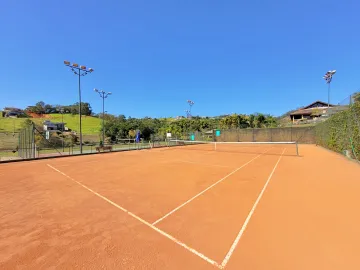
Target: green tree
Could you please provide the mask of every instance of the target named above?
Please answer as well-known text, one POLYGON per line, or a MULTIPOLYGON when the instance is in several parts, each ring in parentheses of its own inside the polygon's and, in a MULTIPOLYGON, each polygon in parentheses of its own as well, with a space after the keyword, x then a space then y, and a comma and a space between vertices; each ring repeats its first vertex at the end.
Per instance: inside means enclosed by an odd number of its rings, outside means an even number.
POLYGON ((354 101, 354 103, 360 103, 360 92, 358 92, 352 95, 354 96, 352 97, 354 101))
POLYGON ((136 134, 136 131, 134 130, 130 130, 129 129, 128 134, 130 138, 135 138, 136 134))
POLYGON ((254 114, 250 114, 248 117, 248 120, 250 128, 255 128, 255 115, 254 114))
POLYGON ((30 113, 38 113, 38 110, 36 106, 28 106, 25 110, 25 112, 30 113))
POLYGON ((261 128, 265 126, 265 123, 266 119, 264 114, 260 113, 256 113, 255 116, 254 123, 254 127, 259 128, 261 128))
POLYGON ((278 127, 279 123, 277 118, 273 116, 269 115, 267 115, 265 119, 265 126, 268 127, 272 127, 270 128, 277 127, 278 127))
POLYGON ((41 101, 37 102, 35 106, 37 111, 36 113, 40 114, 44 114, 45 112, 45 104, 46 106, 45 102, 41 101))
POLYGON ((21 125, 22 128, 26 128, 31 126, 35 123, 33 121, 28 118, 24 120, 21 125))
POLYGON ((46 104, 44 107, 45 114, 46 112, 47 114, 56 112, 56 108, 49 104, 46 104))

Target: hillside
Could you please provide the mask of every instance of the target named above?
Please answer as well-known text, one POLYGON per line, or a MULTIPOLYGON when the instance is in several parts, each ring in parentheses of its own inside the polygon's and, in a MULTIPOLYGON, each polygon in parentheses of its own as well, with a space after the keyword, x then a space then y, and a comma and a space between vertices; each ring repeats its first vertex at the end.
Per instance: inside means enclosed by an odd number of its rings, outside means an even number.
MULTIPOLYGON (((101 119, 95 117, 89 116, 82 116, 82 128, 83 134, 96 135, 99 133, 101 126, 101 119)), ((0 132, 16 132, 21 129, 22 125, 26 118, 4 118, 0 117, 0 132)), ((67 127, 74 131, 78 131, 79 123, 79 119, 78 115, 64 114, 64 121, 67 127)), ((34 122, 40 126, 45 120, 49 120, 55 122, 62 122, 62 118, 61 114, 49 114, 42 118, 29 118, 34 122)))

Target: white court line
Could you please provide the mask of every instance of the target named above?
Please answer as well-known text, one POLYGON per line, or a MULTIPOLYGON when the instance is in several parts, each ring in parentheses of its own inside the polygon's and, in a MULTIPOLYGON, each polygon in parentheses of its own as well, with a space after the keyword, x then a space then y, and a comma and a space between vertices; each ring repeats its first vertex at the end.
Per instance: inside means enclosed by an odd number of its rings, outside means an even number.
POLYGON ((182 160, 176 160, 173 162, 177 162, 186 163, 200 165, 215 167, 233 168, 233 166, 219 165, 213 164, 209 164, 205 163, 197 162, 182 160))
POLYGON ((258 155, 252 159, 241 166, 237 168, 224 177, 205 189, 182 204, 177 207, 165 215, 154 222, 151 224, 154 225, 165 219, 165 218, 169 216, 198 197, 210 189, 226 179, 227 178, 253 161, 262 155, 268 152, 271 148, 266 151, 258 155))
POLYGON ((221 269, 225 268, 226 265, 230 259, 233 253, 249 222, 256 208, 272 177, 282 157, 285 152, 286 148, 285 148, 282 153, 269 176, 264 186, 255 202, 246 219, 240 231, 234 241, 230 249, 221 264, 221 269))
POLYGON ((184 248, 194 254, 201 258, 207 262, 221 269, 223 268, 216 262, 203 254, 192 248, 188 246, 174 237, 156 227, 124 208, 112 201, 98 193, 67 175, 59 170, 48 164, 46 165, 79 185, 105 201, 112 205, 131 216, 147 226, 151 228, 184 248))

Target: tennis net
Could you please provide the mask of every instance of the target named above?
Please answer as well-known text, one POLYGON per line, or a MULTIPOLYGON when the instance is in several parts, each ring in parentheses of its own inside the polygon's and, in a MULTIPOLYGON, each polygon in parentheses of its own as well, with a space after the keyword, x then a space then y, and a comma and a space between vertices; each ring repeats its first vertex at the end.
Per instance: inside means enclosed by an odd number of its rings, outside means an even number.
POLYGON ((259 153, 278 155, 290 155, 297 156, 299 155, 298 146, 297 142, 219 142, 197 141, 175 140, 168 140, 168 147, 174 147, 174 149, 194 150, 203 151, 213 151, 235 153, 247 153, 252 154, 259 153))

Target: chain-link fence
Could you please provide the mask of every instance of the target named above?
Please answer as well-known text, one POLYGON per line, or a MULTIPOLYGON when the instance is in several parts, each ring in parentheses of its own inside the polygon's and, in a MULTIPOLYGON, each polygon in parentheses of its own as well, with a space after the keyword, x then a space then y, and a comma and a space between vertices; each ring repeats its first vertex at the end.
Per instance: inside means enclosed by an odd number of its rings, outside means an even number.
POLYGON ((26 159, 35 158, 35 134, 34 132, 35 128, 33 124, 30 125, 20 130, 18 138, 18 144, 17 148, 18 156, 19 158, 26 159))
POLYGON ((331 150, 341 153, 349 157, 360 161, 360 100, 358 100, 359 94, 354 94, 345 99, 336 107, 332 108, 330 117, 324 122, 316 126, 315 130, 316 138, 316 143, 331 150))
POLYGON ((255 128, 239 129, 221 130, 221 133, 219 137, 215 137, 217 142, 287 142, 308 143, 310 144, 315 143, 315 137, 314 126, 303 127, 297 126, 298 127, 275 128, 255 128))
MULTIPOLYGON (((3 161, 23 159, 31 159, 35 158, 59 156, 79 155, 81 152, 77 134, 69 132, 65 133, 57 130, 50 131, 46 131, 39 127, 32 124, 29 125, 21 129, 16 133, 12 133, 6 132, 0 133, 0 162, 3 161)), ((85 139, 82 148, 82 153, 84 154, 104 152, 121 151, 146 149, 154 147, 154 144, 148 141, 141 140, 140 142, 136 142, 135 139, 119 139, 115 142, 108 142, 101 146, 99 144, 97 140, 98 136, 88 136, 84 135, 85 139)))

